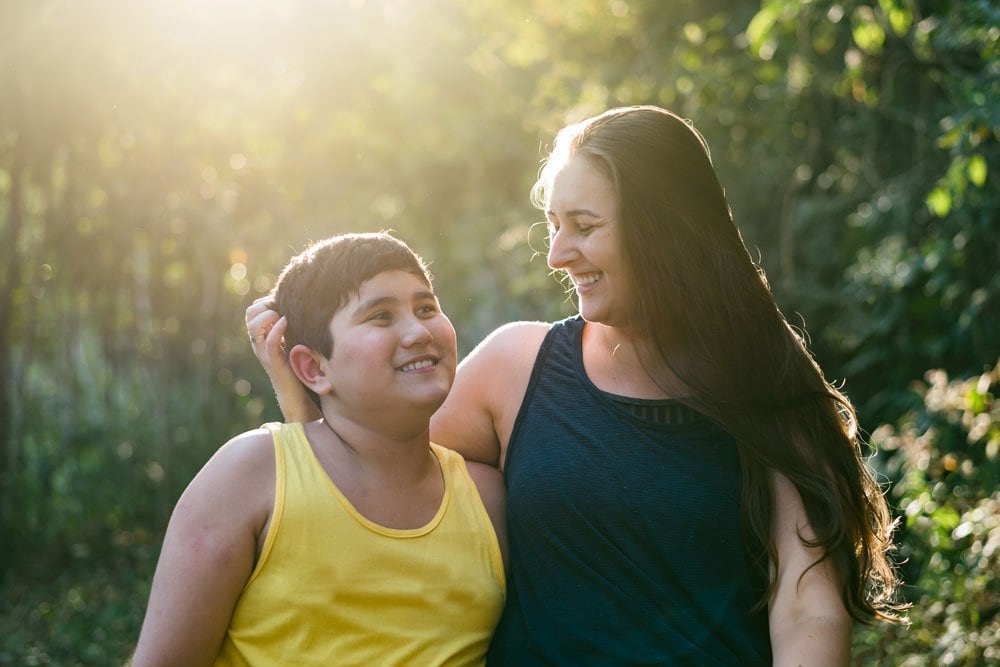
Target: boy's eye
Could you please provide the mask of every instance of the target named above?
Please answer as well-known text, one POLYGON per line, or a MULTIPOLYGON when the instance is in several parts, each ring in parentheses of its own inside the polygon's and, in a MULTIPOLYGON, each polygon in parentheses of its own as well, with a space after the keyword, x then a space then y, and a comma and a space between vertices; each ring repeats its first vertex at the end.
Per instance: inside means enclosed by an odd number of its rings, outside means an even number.
POLYGON ((430 315, 438 312, 438 308, 436 304, 425 304, 418 307, 417 310, 418 315, 430 315))
POLYGON ((388 311, 379 311, 374 313, 369 317, 369 321, 391 321, 392 317, 388 311))

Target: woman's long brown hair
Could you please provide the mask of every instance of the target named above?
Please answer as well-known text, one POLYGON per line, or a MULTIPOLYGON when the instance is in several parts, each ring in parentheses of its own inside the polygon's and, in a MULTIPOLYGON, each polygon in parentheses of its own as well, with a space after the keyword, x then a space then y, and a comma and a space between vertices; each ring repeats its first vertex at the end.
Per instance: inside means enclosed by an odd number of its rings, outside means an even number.
MULTIPOLYGON (((778 556, 772 533, 775 502, 771 475, 774 470, 792 482, 800 494, 816 539, 803 542, 819 549, 843 577, 845 607, 857 621, 898 620, 903 607, 894 601, 898 580, 889 556, 893 525, 883 493, 865 462, 855 411, 849 399, 825 378, 798 331, 789 325, 775 303, 762 270, 753 261, 734 222, 702 136, 685 120, 657 106, 614 109, 562 130, 531 195, 537 205, 544 207, 554 175, 572 155, 585 154, 607 175, 617 189, 622 246, 632 285, 632 309, 652 378, 667 392, 717 422, 736 439, 742 472, 742 523, 748 545, 762 545, 755 557, 759 566, 777 571, 778 556)), ((774 591, 774 580, 758 606, 766 605, 774 591)))

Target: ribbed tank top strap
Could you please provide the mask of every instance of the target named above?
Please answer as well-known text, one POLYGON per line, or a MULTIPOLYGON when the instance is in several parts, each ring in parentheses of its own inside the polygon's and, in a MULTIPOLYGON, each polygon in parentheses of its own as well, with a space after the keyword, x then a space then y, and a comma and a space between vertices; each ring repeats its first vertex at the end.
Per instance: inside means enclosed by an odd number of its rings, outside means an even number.
POLYGON ((309 501, 302 497, 306 489, 315 489, 319 474, 326 478, 325 471, 316 469, 319 465, 312 453, 311 447, 306 437, 302 424, 273 422, 262 425, 271 433, 274 442, 275 458, 275 481, 274 502, 267 534, 257 563, 246 586, 251 585, 265 567, 272 553, 279 534, 287 521, 287 509, 309 501))
POLYGON ((557 340, 560 347, 567 347, 567 339, 572 340, 572 336, 556 336, 561 332, 565 333, 565 328, 570 320, 565 320, 552 323, 543 340, 536 357, 530 378, 509 438, 504 468, 508 468, 516 453, 519 432, 523 428, 529 406, 536 391, 540 379, 546 367, 545 362, 557 340))

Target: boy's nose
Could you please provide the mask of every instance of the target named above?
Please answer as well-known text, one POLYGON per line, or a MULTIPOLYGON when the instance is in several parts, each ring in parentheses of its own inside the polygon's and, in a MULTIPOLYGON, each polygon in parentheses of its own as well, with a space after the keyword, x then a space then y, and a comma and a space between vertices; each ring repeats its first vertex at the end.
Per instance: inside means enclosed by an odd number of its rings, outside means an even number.
POLYGON ((409 346, 426 343, 433 340, 433 336, 425 322, 414 317, 408 324, 403 339, 404 345, 409 346))

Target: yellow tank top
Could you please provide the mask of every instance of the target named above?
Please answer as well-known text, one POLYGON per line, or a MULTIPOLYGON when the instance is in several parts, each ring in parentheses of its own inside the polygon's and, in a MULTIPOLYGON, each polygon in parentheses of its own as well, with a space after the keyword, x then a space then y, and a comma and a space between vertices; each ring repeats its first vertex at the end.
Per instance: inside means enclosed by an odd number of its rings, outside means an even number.
POLYGON ((313 453, 301 424, 267 424, 275 442, 276 482, 272 519, 259 559, 239 599, 215 664, 222 666, 297 665, 482 665, 506 595, 503 567, 496 534, 461 455, 432 444, 444 477, 444 495, 438 512, 425 527, 401 530, 383 527, 363 518, 333 483, 313 453))

